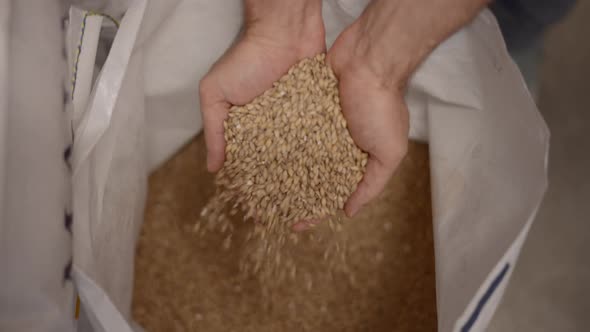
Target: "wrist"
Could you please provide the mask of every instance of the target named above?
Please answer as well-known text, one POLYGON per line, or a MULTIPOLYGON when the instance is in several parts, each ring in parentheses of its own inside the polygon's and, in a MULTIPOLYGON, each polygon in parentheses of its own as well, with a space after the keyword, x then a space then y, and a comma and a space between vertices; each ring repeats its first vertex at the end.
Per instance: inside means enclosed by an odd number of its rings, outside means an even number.
POLYGON ((424 59, 429 55, 436 46, 461 27, 472 19, 487 2, 487 0, 435 0, 425 1, 403 0, 398 1, 382 0, 373 0, 359 18, 346 32, 352 40, 352 56, 365 64, 376 75, 382 79, 382 84, 386 86, 403 86, 407 80, 424 59))
POLYGON ((287 44, 284 46, 302 46, 312 43, 325 43, 325 31, 323 23, 321 8, 322 4, 321 0, 244 0, 245 10, 244 33, 245 37, 260 39, 282 44, 287 44))
POLYGON ((370 26, 362 17, 347 29, 345 33, 349 34, 348 38, 352 40, 352 46, 348 61, 347 67, 352 68, 361 68, 378 78, 382 86, 388 88, 398 88, 404 85, 408 78, 417 66, 416 51, 414 45, 405 45, 399 33, 391 33, 377 32, 378 28, 370 26), (393 40, 388 36, 397 35, 397 39, 393 40))

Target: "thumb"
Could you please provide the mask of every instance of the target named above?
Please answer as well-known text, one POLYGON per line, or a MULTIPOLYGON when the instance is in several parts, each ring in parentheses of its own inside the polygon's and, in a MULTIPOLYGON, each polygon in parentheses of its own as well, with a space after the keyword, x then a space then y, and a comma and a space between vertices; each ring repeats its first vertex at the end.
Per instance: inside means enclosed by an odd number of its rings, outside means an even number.
POLYGON ((225 158, 225 147, 224 128, 223 124, 228 114, 230 105, 225 101, 211 97, 211 90, 205 85, 201 83, 200 92, 200 105, 203 118, 203 122, 206 146, 207 150, 207 168, 209 172, 216 172, 220 170, 223 165, 225 158))
POLYGON ((352 217, 366 204, 378 196, 384 188, 399 163, 399 161, 388 163, 383 162, 370 155, 363 178, 355 191, 350 197, 346 203, 344 209, 347 216, 352 217))
MULTIPOLYGON (((400 96, 392 100, 384 99, 377 103, 372 104, 371 122, 364 127, 372 130, 362 130, 351 131, 359 137, 359 141, 369 154, 364 176, 354 192, 346 202, 344 210, 349 217, 354 216, 365 204, 374 199, 380 194, 406 154, 408 146, 408 113, 405 104, 395 100, 401 100, 400 96)), ((351 129, 352 127, 355 122, 351 122, 351 129)), ((380 100, 376 96, 375 101, 380 100)))

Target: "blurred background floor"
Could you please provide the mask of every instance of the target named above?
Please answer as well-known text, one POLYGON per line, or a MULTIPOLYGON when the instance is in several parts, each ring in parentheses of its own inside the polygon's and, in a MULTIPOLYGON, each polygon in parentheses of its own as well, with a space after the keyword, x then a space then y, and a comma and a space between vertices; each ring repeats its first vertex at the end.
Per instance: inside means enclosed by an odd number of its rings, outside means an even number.
POLYGON ((539 90, 538 97, 539 107, 551 131, 551 145, 549 178, 550 186, 536 221, 532 228, 504 298, 488 330, 494 332, 590 331, 590 102, 590 1, 581 0, 563 22, 549 30, 545 39, 539 74, 539 90))

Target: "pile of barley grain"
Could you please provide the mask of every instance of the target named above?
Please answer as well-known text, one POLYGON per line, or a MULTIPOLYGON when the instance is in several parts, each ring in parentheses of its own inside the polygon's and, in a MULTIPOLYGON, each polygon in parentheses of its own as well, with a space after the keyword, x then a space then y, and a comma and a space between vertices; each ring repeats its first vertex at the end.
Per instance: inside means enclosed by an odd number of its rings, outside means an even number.
MULTIPOLYGON (((251 219, 259 223, 248 238, 258 244, 247 255, 242 268, 258 274, 261 266, 271 260, 274 266, 281 265, 280 249, 289 240, 298 241, 289 231, 293 224, 305 220, 329 219, 337 214, 362 178, 368 156, 356 146, 351 137, 339 103, 338 82, 333 72, 326 64, 324 53, 312 58, 303 60, 293 67, 270 89, 247 105, 232 107, 224 124, 226 145, 226 160, 216 179, 217 192, 203 211, 202 215, 208 222, 207 229, 218 228, 228 233, 223 246, 230 247, 233 227, 226 216, 242 213, 245 221, 251 219)), ((271 271, 295 276, 295 266, 289 266, 288 271, 283 268, 271 271)))
POLYGON ((207 173, 203 162, 206 152, 203 134, 199 136, 151 176, 144 223, 139 241, 135 266, 134 317, 147 331, 270 332, 318 331, 327 332, 363 331, 385 332, 436 331, 434 255, 430 209, 428 147, 411 142, 407 156, 379 199, 352 220, 347 220, 341 232, 332 233, 326 222, 300 235, 297 245, 287 245, 281 252, 294 257, 298 273, 295 280, 285 279, 270 295, 271 311, 260 306, 270 299, 262 290, 265 286, 256 275, 242 280, 239 269, 246 245, 244 240, 255 225, 251 222, 242 222, 240 214, 230 217, 233 226, 231 247, 227 250, 219 250, 226 234, 211 231, 201 238, 192 233, 194 221, 215 191, 214 177, 207 173), (345 238, 347 263, 354 272, 355 286, 339 273, 332 278, 323 256, 327 242, 311 240, 324 235, 330 238, 345 238), (306 291, 309 279, 313 281, 311 292, 306 291))

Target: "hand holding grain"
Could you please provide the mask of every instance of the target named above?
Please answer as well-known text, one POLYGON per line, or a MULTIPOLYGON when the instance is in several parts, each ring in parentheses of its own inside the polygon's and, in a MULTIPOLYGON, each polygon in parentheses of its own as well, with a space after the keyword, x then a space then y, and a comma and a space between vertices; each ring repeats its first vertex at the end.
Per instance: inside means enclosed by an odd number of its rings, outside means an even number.
POLYGON ((404 0, 372 0, 361 16, 340 35, 328 52, 327 61, 334 71, 339 80, 342 111, 348 123, 351 136, 357 145, 370 155, 364 178, 345 205, 346 215, 351 216, 380 193, 406 153, 408 141, 409 119, 407 107, 404 100, 405 88, 410 77, 423 60, 445 39, 472 19, 484 7, 488 0, 428 0, 424 1, 404 0))
MULTIPOLYGON (((419 65, 433 49, 455 31, 468 23, 489 0, 428 0, 424 1, 404 0, 372 0, 361 16, 340 35, 328 52, 326 60, 338 79, 341 107, 354 143, 370 156, 363 179, 344 206, 347 215, 352 216, 380 193, 406 153, 409 123, 407 107, 403 98, 407 81, 419 65)), ((321 12, 322 0, 245 0, 245 31, 240 39, 213 67, 200 84, 200 98, 208 152, 207 159, 208 169, 213 172, 220 170, 225 158, 224 122, 227 118, 230 107, 244 105, 271 88, 275 82, 300 60, 313 57, 325 51, 325 32, 321 12)), ((312 222, 307 221, 296 225, 295 230, 307 229, 312 222)))
POLYGON ((204 123, 204 127, 207 150, 207 166, 209 171, 216 172, 222 167, 225 157, 225 147, 223 122, 227 117, 229 108, 234 105, 244 105, 271 88, 273 83, 286 73, 288 69, 299 61, 325 51, 325 34, 321 16, 321 0, 306 0, 293 3, 289 0, 245 0, 246 15, 244 32, 239 40, 212 68, 200 83, 200 102, 204 123))

